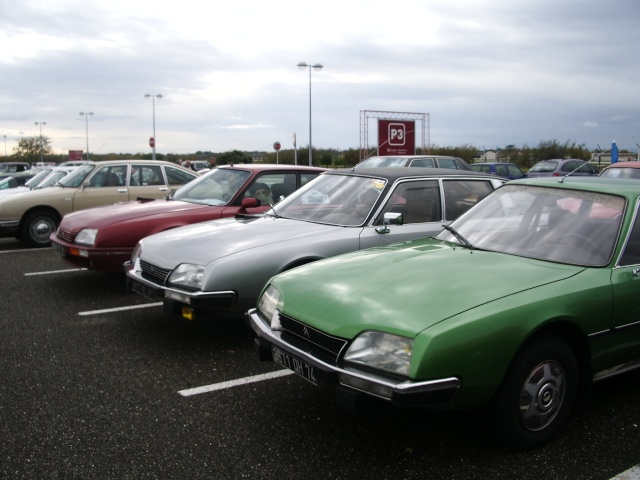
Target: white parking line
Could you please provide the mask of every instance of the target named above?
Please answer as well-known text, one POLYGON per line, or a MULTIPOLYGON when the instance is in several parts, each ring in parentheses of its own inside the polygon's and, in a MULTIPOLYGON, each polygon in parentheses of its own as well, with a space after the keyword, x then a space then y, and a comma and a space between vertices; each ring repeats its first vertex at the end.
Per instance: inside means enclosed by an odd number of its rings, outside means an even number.
POLYGON ((4 250, 0 251, 0 254, 5 253, 19 253, 23 252, 44 251, 51 251, 53 250, 49 247, 45 247, 47 248, 30 248, 26 249, 8 250, 4 250))
POLYGON ((640 465, 637 466, 632 468, 612 478, 611 480, 636 480, 640 479, 640 465))
POLYGON ((179 394, 185 397, 220 390, 262 381, 290 375, 295 372, 288 370, 281 370, 270 373, 252 376, 204 386, 178 391, 179 394))
POLYGON ((37 272, 25 273, 24 276, 48 275, 50 274, 67 273, 88 270, 85 268, 75 268, 73 269, 69 269, 50 271, 37 272))
POLYGON ((129 310, 145 308, 152 307, 162 306, 162 301, 154 303, 121 307, 89 311, 84 312, 80 312, 77 314, 81 316, 98 315, 96 314, 110 313, 129 310))

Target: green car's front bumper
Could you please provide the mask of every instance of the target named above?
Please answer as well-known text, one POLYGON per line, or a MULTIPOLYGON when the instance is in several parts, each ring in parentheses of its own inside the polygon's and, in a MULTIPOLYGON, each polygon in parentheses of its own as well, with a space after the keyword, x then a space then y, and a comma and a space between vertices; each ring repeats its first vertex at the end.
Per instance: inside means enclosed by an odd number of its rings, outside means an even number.
POLYGON ((345 389, 390 401, 393 405, 415 407, 444 406, 450 404, 462 382, 455 377, 418 381, 395 378, 348 366, 330 360, 322 353, 321 349, 305 343, 304 339, 293 339, 289 336, 283 337, 283 332, 272 330, 255 308, 246 313, 250 327, 257 336, 255 342, 259 360, 273 360, 296 373, 312 383, 332 384, 345 389))

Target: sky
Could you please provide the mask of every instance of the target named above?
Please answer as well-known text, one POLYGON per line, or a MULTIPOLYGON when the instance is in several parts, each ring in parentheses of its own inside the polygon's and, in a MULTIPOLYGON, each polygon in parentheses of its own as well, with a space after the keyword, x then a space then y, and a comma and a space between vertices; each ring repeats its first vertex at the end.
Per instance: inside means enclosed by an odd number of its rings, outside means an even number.
POLYGON ((142 0, 0 0, 0 142, 0 154, 11 154, 21 137, 47 135, 56 153, 88 149, 93 154, 150 152, 149 139, 155 131, 157 153, 185 154, 200 151, 224 152, 234 150, 272 152, 276 141, 285 149, 308 147, 310 89, 313 148, 359 149, 364 128, 370 143, 375 143, 377 128, 375 117, 360 125, 361 111, 427 114, 426 136, 416 135, 417 145, 474 146, 480 150, 538 145, 542 141, 569 142, 607 150, 615 140, 620 149, 640 150, 640 65, 637 58, 640 44, 640 3, 636 0, 327 0, 236 0, 229 2, 142 0), (299 62, 324 65, 321 71, 297 68, 299 62))

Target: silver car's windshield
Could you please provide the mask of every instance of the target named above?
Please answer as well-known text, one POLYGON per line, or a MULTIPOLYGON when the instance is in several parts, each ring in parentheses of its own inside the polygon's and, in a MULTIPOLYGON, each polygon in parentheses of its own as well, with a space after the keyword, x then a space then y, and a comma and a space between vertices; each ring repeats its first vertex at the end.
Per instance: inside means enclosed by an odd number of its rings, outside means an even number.
POLYGON ((97 165, 89 164, 79 167, 68 175, 58 181, 57 184, 62 186, 67 187, 75 188, 80 186, 86 178, 97 165))
MULTIPOLYGON (((602 266, 609 263, 615 247, 625 207, 625 199, 614 195, 557 188, 516 185, 505 185, 487 197, 451 225, 475 248, 561 263, 585 266, 602 266)), ((463 244, 452 232, 444 230, 436 238, 448 242, 463 244)))
POLYGON ((188 183, 176 191, 172 198, 176 200, 192 203, 211 205, 225 205, 232 199, 251 175, 250 171, 224 168, 217 168, 188 183))
POLYGON ((345 226, 355 226, 364 224, 386 184, 385 180, 375 178, 345 175, 321 175, 285 199, 272 210, 277 216, 299 220, 345 226))
POLYGON ((25 184, 26 187, 32 188, 36 186, 46 177, 51 173, 51 169, 47 169, 39 171, 34 177, 33 177, 28 181, 25 184))

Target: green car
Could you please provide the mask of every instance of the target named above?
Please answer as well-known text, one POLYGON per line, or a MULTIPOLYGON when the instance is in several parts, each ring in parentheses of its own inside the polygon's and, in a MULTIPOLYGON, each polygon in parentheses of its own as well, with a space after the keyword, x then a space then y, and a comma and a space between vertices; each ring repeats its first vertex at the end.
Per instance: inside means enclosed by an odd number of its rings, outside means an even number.
POLYGON ((273 360, 315 384, 335 384, 338 405, 353 408, 362 396, 380 398, 399 406, 456 409, 481 408, 489 435, 512 449, 534 448, 546 442, 561 428, 578 402, 588 401, 593 382, 640 366, 640 221, 637 217, 640 183, 631 180, 568 177, 518 180, 501 186, 435 237, 359 251, 306 265, 273 277, 263 291, 256 307, 247 313, 262 360, 273 360))

